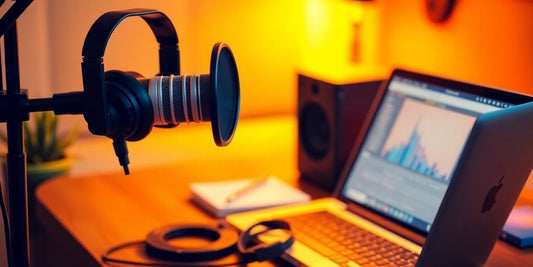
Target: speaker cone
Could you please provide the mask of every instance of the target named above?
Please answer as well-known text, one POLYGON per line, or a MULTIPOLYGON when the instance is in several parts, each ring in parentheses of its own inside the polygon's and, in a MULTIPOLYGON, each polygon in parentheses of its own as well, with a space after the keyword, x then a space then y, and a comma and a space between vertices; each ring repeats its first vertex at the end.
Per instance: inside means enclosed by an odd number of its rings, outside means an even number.
POLYGON ((331 137, 330 126, 330 122, 329 122, 325 112, 317 103, 309 103, 303 108, 299 117, 299 135, 303 145, 304 150, 308 153, 309 156, 316 160, 320 160, 326 156, 330 147, 331 137))

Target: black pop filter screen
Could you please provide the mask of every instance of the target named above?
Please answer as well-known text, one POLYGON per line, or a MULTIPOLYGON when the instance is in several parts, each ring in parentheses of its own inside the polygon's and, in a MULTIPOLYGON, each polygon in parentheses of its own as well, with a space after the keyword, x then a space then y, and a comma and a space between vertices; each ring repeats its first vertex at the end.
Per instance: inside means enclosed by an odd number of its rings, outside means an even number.
POLYGON ((215 100, 215 104, 210 106, 216 107, 217 118, 213 118, 213 132, 215 139, 219 139, 221 143, 217 145, 225 145, 231 140, 234 133, 238 118, 239 108, 240 104, 239 97, 240 93, 238 75, 236 65, 232 54, 228 47, 221 47, 218 52, 218 56, 211 58, 215 58, 214 65, 215 69, 211 71, 213 85, 215 96, 212 100, 215 100))

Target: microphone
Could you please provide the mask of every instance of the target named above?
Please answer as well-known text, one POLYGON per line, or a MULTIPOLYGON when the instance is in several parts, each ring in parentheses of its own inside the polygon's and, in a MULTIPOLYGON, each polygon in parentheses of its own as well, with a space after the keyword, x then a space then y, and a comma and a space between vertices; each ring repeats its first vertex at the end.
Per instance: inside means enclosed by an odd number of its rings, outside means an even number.
POLYGON ((84 91, 82 96, 75 95, 83 98, 83 108, 75 107, 78 113, 82 112, 92 134, 107 136, 113 140, 113 147, 125 174, 129 173, 129 161, 126 141, 139 141, 148 135, 153 127, 172 127, 182 123, 211 121, 214 140, 218 146, 226 146, 232 140, 237 123, 240 106, 240 90, 239 79, 235 60, 229 46, 223 43, 215 44, 212 51, 209 74, 180 75, 180 55, 177 33, 169 18, 160 11, 145 9, 132 9, 121 11, 112 11, 104 14, 91 26, 84 43, 82 53, 82 71, 84 91), (146 79, 136 72, 115 70, 104 71, 103 57, 107 43, 115 28, 127 17, 140 17, 148 24, 159 44, 159 54, 160 76, 146 79))
POLYGON ((211 122, 214 141, 219 146, 226 146, 231 142, 237 125, 240 107, 240 89, 238 73, 234 57, 229 47, 223 43, 216 43, 212 50, 209 74, 175 75, 162 75, 147 79, 135 72, 107 71, 106 76, 108 85, 112 90, 108 90, 110 102, 109 109, 113 116, 111 132, 107 136, 112 138, 114 150, 125 173, 129 173, 129 161, 126 140, 136 141, 145 137, 149 132, 152 126, 168 128, 176 126, 181 123, 188 123, 211 122), (136 86, 124 86, 128 79, 138 82, 140 89, 132 90, 136 86), (125 81, 118 82, 119 78, 125 81))
POLYGON ((236 66, 232 54, 228 47, 222 46, 213 48, 210 74, 177 75, 159 76, 149 79, 139 79, 140 83, 147 89, 153 107, 154 119, 154 126, 161 127, 174 127, 181 123, 195 123, 211 121, 213 134, 215 142, 218 146, 225 146, 229 144, 233 136, 237 124, 240 102, 239 81, 236 66))

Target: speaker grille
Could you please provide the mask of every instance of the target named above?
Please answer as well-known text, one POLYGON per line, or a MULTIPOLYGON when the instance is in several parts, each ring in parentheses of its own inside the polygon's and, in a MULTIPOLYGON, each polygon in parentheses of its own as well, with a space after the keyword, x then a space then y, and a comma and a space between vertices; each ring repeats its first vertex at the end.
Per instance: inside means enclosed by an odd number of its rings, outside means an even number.
POLYGON ((320 160, 326 156, 331 146, 331 126, 326 114, 322 107, 316 103, 308 103, 301 111, 299 122, 299 135, 304 149, 310 157, 316 160, 320 160))

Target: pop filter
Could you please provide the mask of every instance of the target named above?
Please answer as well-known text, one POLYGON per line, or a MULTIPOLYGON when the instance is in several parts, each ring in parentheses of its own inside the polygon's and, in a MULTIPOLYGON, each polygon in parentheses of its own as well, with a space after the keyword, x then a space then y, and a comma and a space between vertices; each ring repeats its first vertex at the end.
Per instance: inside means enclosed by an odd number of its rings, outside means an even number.
POLYGON ((240 106, 240 90, 238 73, 235 61, 231 51, 228 46, 219 43, 214 46, 211 57, 210 70, 211 80, 210 78, 211 88, 211 105, 212 129, 215 142, 219 146, 226 146, 231 141, 237 124, 240 106))
POLYGON ((154 110, 154 125, 162 127, 172 127, 184 122, 188 123, 193 122, 211 121, 214 140, 218 146, 225 146, 229 144, 234 134, 238 119, 240 104, 240 89, 238 73, 234 57, 229 47, 223 43, 216 43, 212 50, 210 66, 210 74, 205 74, 158 76, 140 82, 147 86, 154 110))

